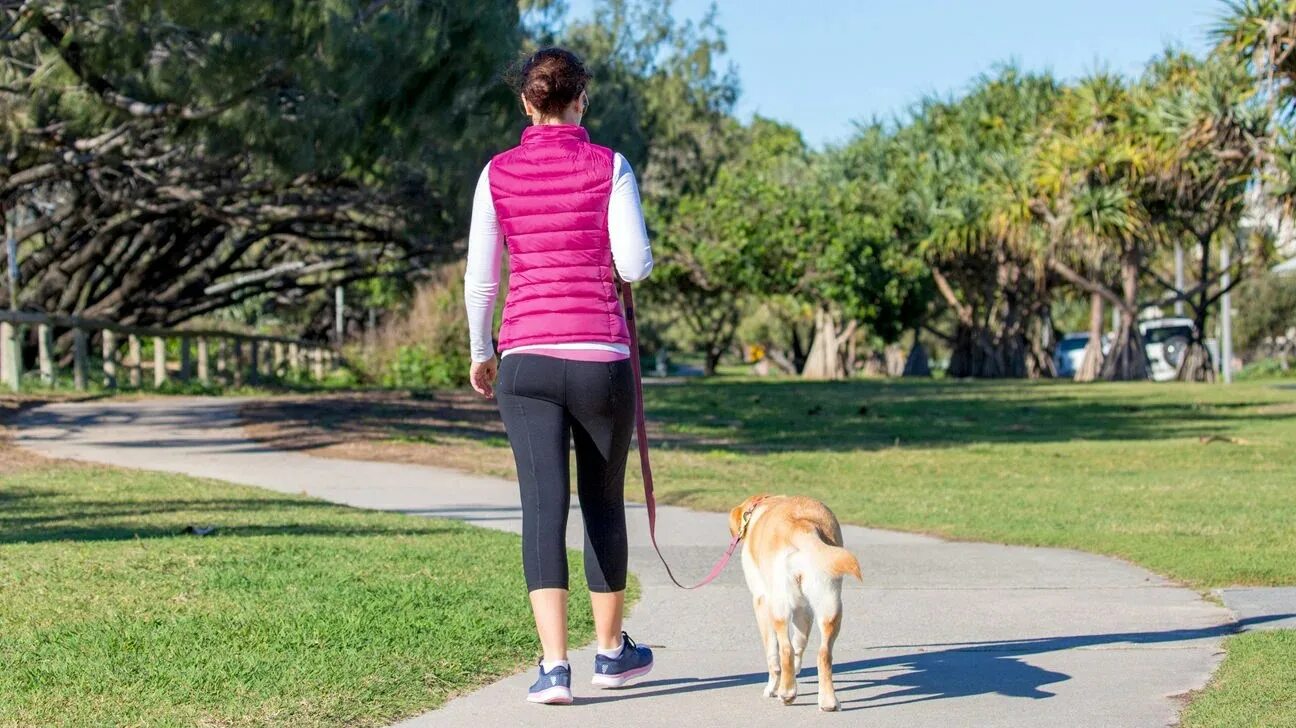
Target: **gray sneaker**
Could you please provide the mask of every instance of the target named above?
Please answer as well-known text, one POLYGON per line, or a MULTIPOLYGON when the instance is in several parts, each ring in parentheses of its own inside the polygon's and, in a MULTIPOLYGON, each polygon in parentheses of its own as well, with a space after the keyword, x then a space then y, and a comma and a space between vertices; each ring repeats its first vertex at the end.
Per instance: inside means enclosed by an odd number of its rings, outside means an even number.
POLYGON ((623 687, 650 672, 653 665, 653 655, 650 648, 637 645, 626 633, 622 632, 623 647, 621 652, 616 658, 609 658, 602 655, 596 655, 594 673, 591 684, 600 688, 614 688, 623 687))
POLYGON ((571 675, 570 668, 565 666, 557 666, 547 673, 541 664, 539 679, 530 687, 527 702, 542 704, 569 704, 573 702, 571 690, 571 675))

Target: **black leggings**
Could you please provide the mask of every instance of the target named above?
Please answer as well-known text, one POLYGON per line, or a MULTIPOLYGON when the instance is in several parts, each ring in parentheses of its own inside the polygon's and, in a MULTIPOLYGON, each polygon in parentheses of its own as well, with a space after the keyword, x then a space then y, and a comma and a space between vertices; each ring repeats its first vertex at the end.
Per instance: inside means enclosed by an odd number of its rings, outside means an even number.
POLYGON ((626 460, 634 424, 635 398, 630 361, 600 362, 575 361, 518 352, 502 358, 496 391, 499 408, 516 461, 521 498, 524 572, 528 590, 569 587, 565 537, 570 503, 569 448, 574 439, 577 471, 577 491, 585 525, 584 565, 589 589, 594 592, 615 592, 625 589, 628 552, 623 494, 626 460))

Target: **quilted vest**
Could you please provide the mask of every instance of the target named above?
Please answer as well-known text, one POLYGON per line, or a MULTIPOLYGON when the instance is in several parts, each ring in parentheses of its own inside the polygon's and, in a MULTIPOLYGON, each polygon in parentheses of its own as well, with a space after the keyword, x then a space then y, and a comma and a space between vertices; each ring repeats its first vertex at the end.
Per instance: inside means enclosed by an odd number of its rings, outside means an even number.
POLYGON ((523 132, 520 145, 493 157, 490 167, 489 182, 499 225, 505 237, 509 255, 509 280, 499 337, 500 350, 526 345, 578 342, 629 343, 628 331, 617 296, 608 230, 608 207, 612 187, 613 151, 591 143, 584 127, 561 125, 532 125, 523 132))

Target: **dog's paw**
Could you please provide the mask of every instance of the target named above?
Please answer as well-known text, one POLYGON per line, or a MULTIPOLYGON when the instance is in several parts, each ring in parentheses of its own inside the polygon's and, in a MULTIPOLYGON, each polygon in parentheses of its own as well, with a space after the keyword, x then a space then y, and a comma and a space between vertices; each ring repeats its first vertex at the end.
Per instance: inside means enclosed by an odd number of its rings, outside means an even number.
POLYGON ((778 692, 778 696, 784 705, 791 705, 795 700, 797 696, 797 691, 795 687, 790 690, 781 690, 778 692))
POLYGON ((764 697, 769 698, 773 698, 777 696, 777 682, 775 679, 771 679, 764 689, 763 692, 764 697))
POLYGON ((820 710, 824 712, 835 712, 839 710, 839 704, 835 697, 831 698, 825 698, 821 696, 818 705, 820 710))

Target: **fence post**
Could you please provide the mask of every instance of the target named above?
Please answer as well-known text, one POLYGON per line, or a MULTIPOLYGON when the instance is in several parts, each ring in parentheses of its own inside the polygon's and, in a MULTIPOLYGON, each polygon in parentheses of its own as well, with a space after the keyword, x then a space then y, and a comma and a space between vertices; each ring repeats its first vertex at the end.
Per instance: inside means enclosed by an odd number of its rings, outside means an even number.
POLYGON ((318 382, 324 380, 324 373, 323 350, 317 347, 311 349, 312 369, 312 375, 314 380, 318 382))
POLYGON ((21 385, 22 365, 21 352, 18 339, 18 330, 15 324, 7 322, 0 322, 0 369, 3 373, 4 383, 14 392, 20 391, 21 385))
POLYGON ((285 347, 284 343, 280 341, 276 341, 273 345, 273 376, 277 378, 282 376, 284 370, 285 358, 285 347))
POLYGON ((142 382, 142 352, 140 339, 137 335, 131 334, 128 337, 128 378, 130 386, 137 388, 141 386, 142 382))
POLYGON ((232 361, 232 374, 234 386, 242 386, 244 382, 244 363, 243 343, 241 339, 236 338, 232 340, 232 348, 233 352, 232 361))
POLYGON ((74 388, 78 391, 85 391, 88 387, 89 351, 88 337, 84 329, 77 328, 73 329, 74 348, 74 354, 73 358, 74 368, 73 376, 74 380, 74 388))
POLYGON ((103 329, 103 363, 104 389, 117 389, 117 333, 109 329, 103 329))
POLYGON ((249 376, 249 382, 254 385, 259 384, 261 380, 261 363, 262 355, 260 343, 256 338, 249 341, 249 357, 250 361, 249 376))
POLYGON ((210 369, 210 354, 207 336, 197 337, 197 374, 200 385, 209 386, 211 382, 210 369))
POLYGON ((189 381, 192 375, 191 346, 191 341, 189 336, 181 336, 179 339, 180 359, 179 370, 179 380, 185 382, 189 381))
POLYGON ((166 348, 166 340, 162 337, 153 337, 154 363, 154 388, 160 388, 166 383, 168 378, 166 348))
POLYGON ((292 375, 296 376, 299 372, 301 367, 301 354, 297 342, 290 342, 288 346, 288 353, 289 369, 292 375))
POLYGON ((44 386, 54 388, 57 382, 54 361, 54 341, 52 324, 42 323, 38 325, 38 357, 41 380, 44 386))

